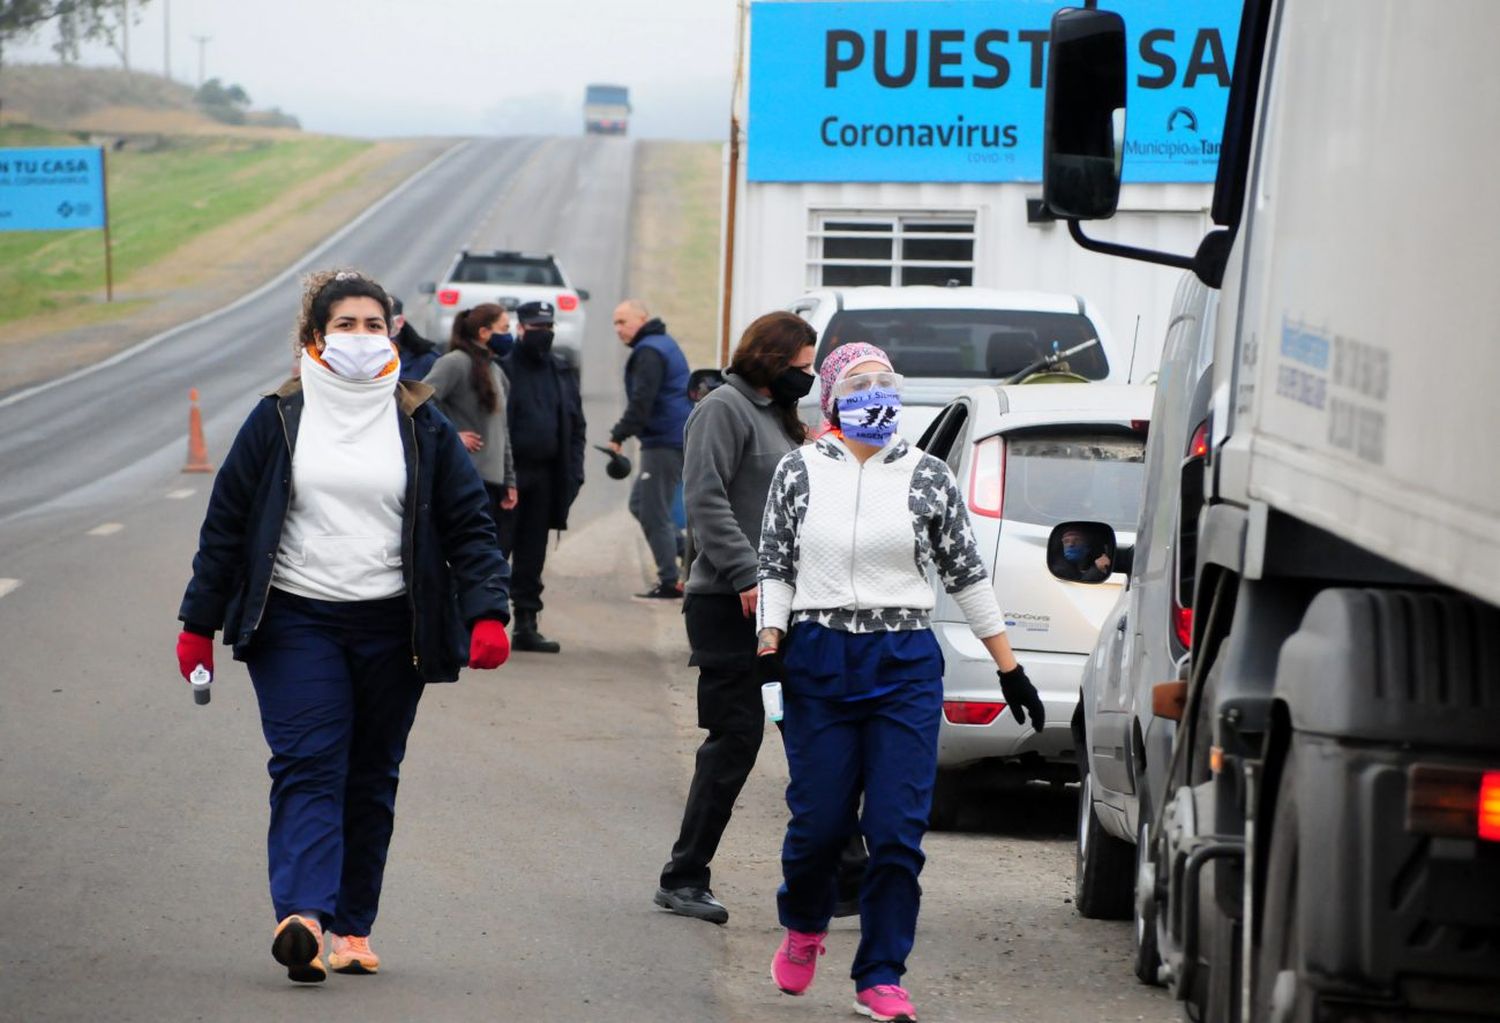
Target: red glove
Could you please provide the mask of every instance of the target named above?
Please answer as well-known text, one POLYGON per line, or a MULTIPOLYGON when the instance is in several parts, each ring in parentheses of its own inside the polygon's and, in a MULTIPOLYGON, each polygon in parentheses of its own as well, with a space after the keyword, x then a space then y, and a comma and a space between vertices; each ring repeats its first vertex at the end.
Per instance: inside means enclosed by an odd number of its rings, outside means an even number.
POLYGON ((213 638, 185 631, 179 634, 176 647, 176 654, 181 675, 187 680, 194 669, 201 663, 212 675, 213 669, 213 638))
POLYGON ((469 668, 490 669, 499 667, 507 661, 510 654, 510 641, 503 624, 496 620, 478 620, 472 629, 469 668))

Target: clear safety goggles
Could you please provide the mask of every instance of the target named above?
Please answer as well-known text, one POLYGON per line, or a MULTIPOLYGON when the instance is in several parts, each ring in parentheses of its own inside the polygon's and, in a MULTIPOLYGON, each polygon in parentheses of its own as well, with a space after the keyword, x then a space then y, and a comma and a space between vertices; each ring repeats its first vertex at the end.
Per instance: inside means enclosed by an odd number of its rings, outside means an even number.
POLYGON ((835 383, 833 389, 833 397, 837 399, 872 391, 902 391, 905 377, 898 373, 882 371, 880 372, 854 374, 842 378, 835 383))

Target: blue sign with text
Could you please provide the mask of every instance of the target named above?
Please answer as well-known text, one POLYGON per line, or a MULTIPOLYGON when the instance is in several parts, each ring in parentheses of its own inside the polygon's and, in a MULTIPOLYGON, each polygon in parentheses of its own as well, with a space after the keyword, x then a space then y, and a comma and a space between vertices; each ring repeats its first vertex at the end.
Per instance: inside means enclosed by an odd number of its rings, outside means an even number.
POLYGON ((0 148, 0 231, 31 231, 97 229, 105 226, 105 209, 103 151, 93 147, 67 147, 63 148, 0 148))
MULTIPOLYGON (((1044 89, 1050 18, 1065 0, 870 0, 866 2, 758 2, 752 5, 747 177, 759 181, 1040 181, 1045 102, 1044 89)), ((1106 6, 1124 16, 1128 38, 1129 82, 1124 180, 1138 182, 1207 182, 1215 177, 1242 0, 1114 0, 1106 6)))

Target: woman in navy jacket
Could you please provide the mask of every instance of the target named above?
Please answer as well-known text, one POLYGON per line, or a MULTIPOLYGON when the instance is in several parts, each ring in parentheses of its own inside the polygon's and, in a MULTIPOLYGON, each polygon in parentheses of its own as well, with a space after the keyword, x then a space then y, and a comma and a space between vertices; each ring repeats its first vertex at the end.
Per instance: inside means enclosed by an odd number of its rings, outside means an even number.
POLYGON ((271 951, 294 981, 324 980, 324 928, 328 929, 329 965, 340 972, 374 973, 380 961, 369 945, 391 833, 399 767, 424 684, 456 680, 460 666, 497 668, 509 655, 508 568, 499 553, 485 489, 452 425, 430 404, 431 388, 398 380, 401 365, 387 334, 392 301, 378 284, 354 271, 314 273, 307 281, 297 335, 301 376, 261 400, 247 419, 216 479, 179 616, 184 625, 176 650, 184 678, 200 664, 212 672, 212 636, 218 629, 252 676, 271 759, 270 884, 278 923, 271 951))

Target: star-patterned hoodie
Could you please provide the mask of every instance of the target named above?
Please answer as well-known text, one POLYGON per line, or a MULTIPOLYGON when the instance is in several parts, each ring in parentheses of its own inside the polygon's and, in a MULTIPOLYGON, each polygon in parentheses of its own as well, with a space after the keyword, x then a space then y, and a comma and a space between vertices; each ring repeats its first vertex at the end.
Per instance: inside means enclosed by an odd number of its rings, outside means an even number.
POLYGON ((954 597, 976 636, 983 639, 1005 632, 1004 621, 970 527, 965 502, 948 465, 897 438, 862 464, 835 434, 783 456, 774 475, 766 506, 759 552, 758 628, 788 629, 792 623, 809 622, 844 632, 859 633, 928 629, 936 598, 925 572, 934 564, 946 591, 954 597))

